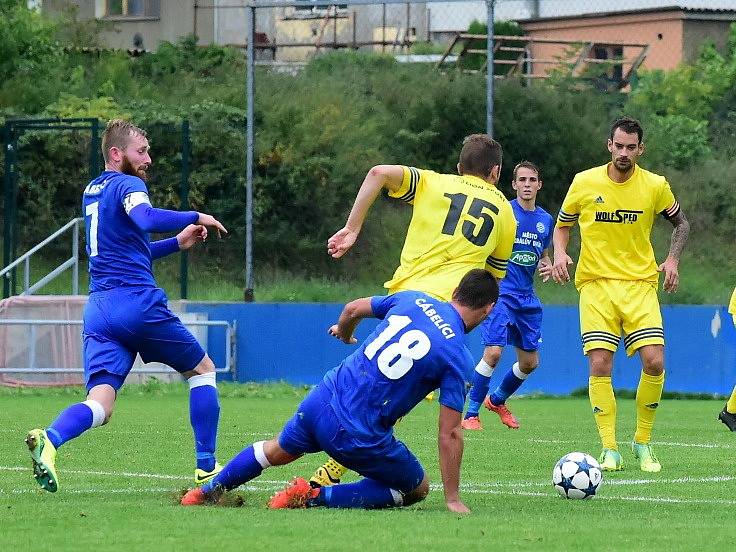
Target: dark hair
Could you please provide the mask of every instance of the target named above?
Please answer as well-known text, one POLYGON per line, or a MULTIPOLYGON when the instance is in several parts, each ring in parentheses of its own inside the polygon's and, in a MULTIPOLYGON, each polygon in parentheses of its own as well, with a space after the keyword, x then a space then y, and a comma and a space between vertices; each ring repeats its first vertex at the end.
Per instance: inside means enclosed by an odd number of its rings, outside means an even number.
POLYGON ((454 292, 452 297, 454 301, 469 308, 476 309, 482 308, 497 301, 499 293, 498 283, 495 277, 487 271, 483 269, 472 269, 464 275, 454 292))
POLYGON ((113 119, 108 122, 102 135, 101 146, 104 161, 108 162, 109 149, 113 147, 124 149, 128 144, 132 135, 137 134, 146 138, 146 132, 140 128, 135 126, 131 122, 121 119, 113 119))
POLYGON ((527 168, 535 172, 536 172, 538 179, 541 180, 541 173, 539 168, 533 163, 529 161, 524 160, 519 163, 514 167, 513 172, 513 180, 516 181, 518 169, 523 168, 527 168))
POLYGON ((624 133, 629 134, 637 133, 638 139, 638 143, 641 144, 643 139, 644 131, 639 121, 630 117, 625 116, 616 119, 612 124, 609 137, 612 141, 616 129, 621 129, 624 133))
POLYGON ((487 134, 473 134, 464 139, 459 158, 459 172, 462 174, 469 174, 483 178, 487 178, 494 166, 500 166, 502 161, 502 146, 487 134))

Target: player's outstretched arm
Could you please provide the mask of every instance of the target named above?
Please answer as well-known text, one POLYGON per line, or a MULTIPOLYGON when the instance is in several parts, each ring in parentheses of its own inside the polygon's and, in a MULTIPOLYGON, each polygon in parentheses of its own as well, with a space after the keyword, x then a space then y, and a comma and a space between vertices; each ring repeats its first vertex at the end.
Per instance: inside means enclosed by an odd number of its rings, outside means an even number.
POLYGON ((538 272, 543 282, 547 282, 552 275, 552 271, 553 265, 552 261, 549 255, 549 249, 545 249, 542 253, 542 255, 538 264, 538 272))
POLYGON ((439 459, 444 491, 445 501, 449 510, 456 513, 469 513, 470 509, 461 502, 459 494, 460 470, 464 446, 461 424, 463 414, 441 404, 439 418, 438 442, 439 450, 439 459))
POLYGON ((199 225, 210 228, 214 228, 217 232, 218 238, 222 238, 222 234, 227 234, 228 232, 224 226, 217 219, 212 216, 208 214, 202 213, 198 213, 198 218, 196 222, 199 225))
POLYGON ((207 239, 208 231, 206 227, 202 225, 196 225, 189 225, 176 235, 176 238, 178 246, 181 251, 187 250, 195 245, 195 244, 204 242, 207 239))
POLYGON ((403 180, 403 167, 399 165, 378 165, 369 170, 359 190, 345 226, 328 239, 328 254, 334 258, 340 258, 349 250, 356 241, 368 212, 383 187, 391 191, 398 190, 403 180))
POLYGON ((570 236, 570 226, 556 226, 553 233, 553 247, 554 251, 553 256, 552 273, 552 277, 555 282, 562 285, 570 281, 570 276, 568 270, 568 266, 574 263, 566 251, 570 236))
POLYGON ((358 341, 354 336, 354 331, 360 321, 365 318, 374 316, 370 298, 360 298, 346 304, 341 313, 337 323, 329 328, 328 333, 347 344, 354 344, 358 341))
POLYGON ((679 259, 683 250, 689 234, 690 225, 681 209, 676 215, 668 220, 673 224, 674 228, 671 239, 671 246, 667 257, 663 263, 658 266, 658 271, 664 272, 665 276, 663 284, 663 288, 666 292, 675 293, 679 286, 679 259))
POLYGON ((191 224, 181 231, 175 237, 154 241, 150 243, 151 256, 152 260, 155 260, 179 251, 187 250, 197 243, 205 241, 207 236, 207 230, 205 226, 191 224))

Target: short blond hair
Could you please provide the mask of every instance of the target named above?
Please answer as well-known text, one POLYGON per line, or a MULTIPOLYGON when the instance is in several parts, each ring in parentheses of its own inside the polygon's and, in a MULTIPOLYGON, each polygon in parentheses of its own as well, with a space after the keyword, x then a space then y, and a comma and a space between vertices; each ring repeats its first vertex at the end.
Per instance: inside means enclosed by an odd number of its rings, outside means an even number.
POLYGON ((142 129, 134 125, 130 122, 122 119, 113 119, 108 122, 102 136, 101 146, 103 157, 106 163, 108 162, 109 150, 113 147, 120 149, 125 149, 130 141, 131 136, 138 135, 146 138, 146 132, 142 129))

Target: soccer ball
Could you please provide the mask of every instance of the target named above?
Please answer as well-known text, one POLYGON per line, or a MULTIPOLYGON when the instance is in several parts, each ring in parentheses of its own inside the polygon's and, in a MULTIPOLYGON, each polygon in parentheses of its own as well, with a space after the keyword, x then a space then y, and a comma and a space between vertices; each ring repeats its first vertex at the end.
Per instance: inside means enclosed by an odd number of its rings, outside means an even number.
POLYGON ((590 455, 580 452, 572 452, 562 457, 556 464, 553 470, 552 481, 555 488, 561 496, 570 499, 588 499, 594 496, 602 483, 602 472, 598 461, 590 455))

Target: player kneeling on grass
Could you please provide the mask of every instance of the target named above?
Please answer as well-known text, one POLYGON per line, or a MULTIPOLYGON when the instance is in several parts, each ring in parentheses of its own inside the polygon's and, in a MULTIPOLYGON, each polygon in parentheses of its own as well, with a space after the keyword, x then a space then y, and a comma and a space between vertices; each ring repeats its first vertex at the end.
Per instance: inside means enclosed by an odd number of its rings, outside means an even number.
POLYGON ((483 269, 473 269, 463 277, 448 304, 421 292, 403 291, 392 295, 357 299, 345 305, 336 325, 330 328, 329 333, 347 344, 357 343, 353 333, 361 318, 373 317, 383 320, 356 351, 330 372, 305 398, 277 438, 256 443, 246 448, 227 464, 219 474, 204 486, 188 491, 181 501, 182 505, 198 505, 217 501, 223 492, 237 487, 259 476, 266 467, 291 463, 306 453, 325 451, 340 463, 365 477, 357 482, 313 489, 305 479, 297 478, 286 489, 275 494, 268 503, 272 509, 320 506, 339 508, 382 508, 409 505, 423 500, 429 492, 428 478, 417 458, 393 433, 393 425, 436 388, 440 388, 439 441, 439 458, 446 503, 449 510, 460 513, 469 511, 459 498, 459 482, 463 445, 461 422, 466 390, 464 377, 472 370, 473 360, 464 343, 464 334, 475 328, 487 316, 498 296, 498 286, 494 277, 483 269))

